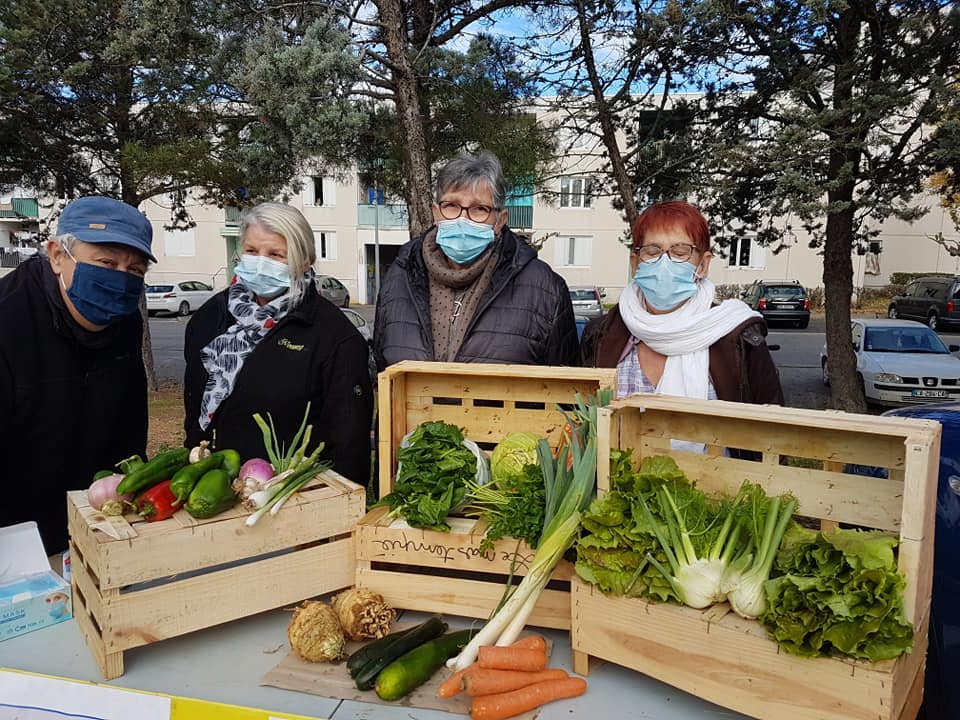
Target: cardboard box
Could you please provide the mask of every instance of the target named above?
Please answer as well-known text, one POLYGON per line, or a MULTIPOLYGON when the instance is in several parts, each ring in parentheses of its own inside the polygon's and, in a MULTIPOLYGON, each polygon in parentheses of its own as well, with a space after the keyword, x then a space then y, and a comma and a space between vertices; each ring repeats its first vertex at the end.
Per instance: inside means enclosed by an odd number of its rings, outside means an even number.
POLYGON ((904 613, 914 630, 913 652, 875 664, 842 656, 822 658, 797 657, 781 650, 759 622, 739 618, 725 602, 702 610, 642 599, 610 596, 577 578, 571 582, 573 669, 585 675, 594 657, 642 672, 702 698, 753 717, 798 720, 913 720, 922 698, 933 567, 933 545, 941 425, 933 421, 883 417, 637 394, 598 411, 598 493, 609 490, 609 450, 632 448, 635 464, 652 455, 671 455, 690 480, 708 494, 735 493, 744 479, 762 485, 769 494, 792 493, 799 502, 797 513, 826 531, 840 524, 886 531, 899 535, 898 568, 905 578, 904 613), (674 450, 672 439, 706 444, 705 454, 674 450), (726 447, 748 450, 759 455, 759 461, 741 460, 723 452, 726 447), (888 478, 857 474, 854 465, 887 468, 888 478))
POLYGON ((31 521, 0 529, 0 618, 0 640, 16 637, 72 618, 72 604, 69 584, 51 569, 35 522, 31 521))

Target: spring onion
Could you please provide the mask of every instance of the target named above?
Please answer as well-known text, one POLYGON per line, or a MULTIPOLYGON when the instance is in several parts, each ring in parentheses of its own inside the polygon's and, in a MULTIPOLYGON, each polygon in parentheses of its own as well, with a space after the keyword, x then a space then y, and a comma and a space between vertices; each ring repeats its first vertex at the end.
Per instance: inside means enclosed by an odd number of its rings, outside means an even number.
POLYGON ((568 418, 571 439, 555 459, 544 439, 538 443, 538 456, 544 476, 547 504, 545 523, 529 571, 512 593, 508 587, 505 592, 506 598, 485 625, 448 665, 456 670, 462 670, 475 661, 480 647, 486 645, 508 645, 516 640, 534 609, 556 566, 575 539, 580 527, 580 513, 591 500, 595 483, 597 457, 596 408, 608 404, 613 395, 610 390, 600 389, 596 400, 585 403, 578 393, 574 418, 568 418), (568 457, 572 457, 571 468, 567 462, 568 457))

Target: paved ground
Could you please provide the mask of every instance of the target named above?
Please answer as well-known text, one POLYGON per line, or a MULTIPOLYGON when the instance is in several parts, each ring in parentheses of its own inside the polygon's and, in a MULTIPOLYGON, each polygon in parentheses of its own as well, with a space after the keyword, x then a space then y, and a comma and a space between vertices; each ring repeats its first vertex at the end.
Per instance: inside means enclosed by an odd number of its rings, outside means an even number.
MULTIPOLYGON (((825 409, 829 401, 829 390, 822 385, 819 363, 819 353, 824 341, 825 324, 823 315, 812 317, 808 329, 798 329, 783 327, 771 328, 767 343, 781 347, 772 354, 780 372, 787 406, 817 409, 825 409)), ((158 379, 181 381, 184 367, 182 352, 183 336, 188 318, 168 317, 153 317, 150 321, 158 379)), ((372 327, 375 307, 371 305, 353 305, 353 309, 362 315, 372 327)), ((960 344, 960 333, 942 333, 941 335, 946 343, 960 344)))

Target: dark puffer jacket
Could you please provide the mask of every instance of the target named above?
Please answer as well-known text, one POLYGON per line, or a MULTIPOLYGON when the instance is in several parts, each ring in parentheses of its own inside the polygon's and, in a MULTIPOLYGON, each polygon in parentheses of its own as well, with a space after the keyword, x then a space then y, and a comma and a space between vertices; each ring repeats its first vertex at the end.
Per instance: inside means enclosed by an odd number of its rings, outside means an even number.
MULTIPOLYGON (((566 282, 538 257, 534 250, 505 227, 501 233, 502 251, 500 261, 473 317, 455 361, 539 365, 573 365, 577 364, 578 342, 573 310, 566 282)), ((377 303, 374 339, 374 348, 379 370, 402 360, 434 360, 428 273, 422 257, 423 235, 405 244, 385 277, 377 303)))

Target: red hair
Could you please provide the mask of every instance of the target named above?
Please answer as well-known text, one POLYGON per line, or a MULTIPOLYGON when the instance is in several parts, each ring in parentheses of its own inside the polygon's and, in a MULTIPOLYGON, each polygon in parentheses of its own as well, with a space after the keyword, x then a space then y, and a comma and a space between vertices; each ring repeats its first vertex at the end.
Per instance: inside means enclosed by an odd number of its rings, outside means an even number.
POLYGON ((635 220, 632 228, 633 248, 638 248, 643 245, 645 235, 654 231, 668 231, 677 229, 685 233, 698 251, 707 252, 710 247, 708 222, 696 207, 682 200, 671 200, 657 203, 644 210, 635 220))

